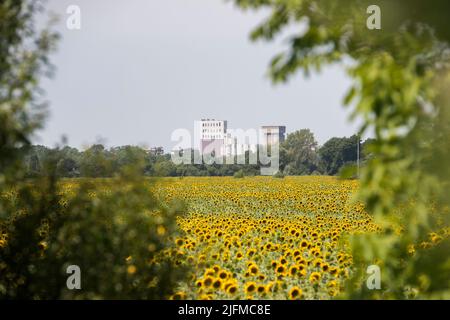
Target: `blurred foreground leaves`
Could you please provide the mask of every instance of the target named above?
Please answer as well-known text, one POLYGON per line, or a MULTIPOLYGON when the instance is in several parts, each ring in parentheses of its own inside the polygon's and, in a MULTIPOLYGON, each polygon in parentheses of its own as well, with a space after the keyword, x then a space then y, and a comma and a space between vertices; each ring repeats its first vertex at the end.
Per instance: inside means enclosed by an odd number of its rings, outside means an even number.
POLYGON ((184 276, 183 270, 171 261, 171 244, 176 233, 176 215, 180 213, 180 206, 165 207, 160 205, 150 191, 149 180, 142 177, 139 162, 128 166, 118 176, 103 182, 88 179, 78 183, 58 183, 55 172, 58 161, 55 154, 55 160, 49 165, 48 174, 23 185, 16 185, 14 190, 2 199, 4 210, 8 213, 8 218, 3 220, 0 229, 6 241, 0 247, 0 297, 7 298, 34 299, 157 299, 168 298, 175 283, 184 276), (81 269, 81 290, 67 290, 66 283, 68 276, 66 270, 69 265, 78 265, 81 269))

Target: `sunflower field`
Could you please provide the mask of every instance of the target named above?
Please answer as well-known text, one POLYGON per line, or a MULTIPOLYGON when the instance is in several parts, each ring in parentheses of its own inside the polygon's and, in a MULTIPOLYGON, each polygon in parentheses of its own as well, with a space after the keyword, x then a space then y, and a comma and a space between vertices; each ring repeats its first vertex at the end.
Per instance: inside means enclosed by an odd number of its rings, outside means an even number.
MULTIPOLYGON (((80 179, 60 180, 55 190, 56 198, 40 199, 42 195, 52 193, 43 185, 29 185, 37 203, 51 208, 49 218, 40 219, 38 209, 23 206, 24 194, 13 190, 2 194, 3 203, 18 212, 0 226, 0 296, 40 299, 56 298, 71 299, 279 299, 325 299, 348 298, 349 286, 365 287, 365 279, 358 276, 366 271, 357 256, 365 250, 355 250, 354 239, 377 236, 384 230, 357 200, 359 181, 327 176, 292 176, 281 178, 259 176, 242 178, 224 177, 203 177, 161 178, 155 181, 146 178, 80 179), (76 263, 83 271, 83 290, 75 292, 65 289, 66 274, 65 267, 68 263, 76 263)), ((434 256, 432 248, 445 250, 443 239, 449 239, 450 229, 439 229, 420 243, 408 243, 407 249, 410 260, 425 254, 425 261, 432 263, 445 255, 434 256)), ((447 273, 436 273, 445 285, 447 273)), ((383 260, 372 261, 384 269, 383 260)), ((418 275, 417 279, 423 282, 425 278, 418 275)))
POLYGON ((183 199, 188 207, 188 213, 178 218, 178 224, 183 233, 174 240, 176 248, 164 253, 172 256, 176 263, 190 266, 193 271, 190 279, 180 284, 172 298, 177 299, 327 299, 337 296, 343 289, 344 282, 351 274, 352 259, 343 234, 367 233, 376 232, 378 227, 364 210, 363 205, 352 200, 359 185, 356 180, 341 180, 334 177, 288 177, 281 179, 270 177, 248 177, 241 179, 226 177, 197 177, 178 179, 166 179, 158 183, 156 192, 162 201, 168 203, 174 199, 183 199))

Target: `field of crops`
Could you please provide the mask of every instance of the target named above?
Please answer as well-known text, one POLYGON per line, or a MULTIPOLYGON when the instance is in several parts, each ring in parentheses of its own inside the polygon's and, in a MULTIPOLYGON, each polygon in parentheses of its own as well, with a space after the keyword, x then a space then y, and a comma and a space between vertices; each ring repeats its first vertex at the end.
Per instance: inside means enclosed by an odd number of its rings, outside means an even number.
POLYGON ((188 206, 188 214, 178 218, 178 224, 185 233, 174 240, 177 247, 174 258, 178 264, 186 264, 192 267, 194 274, 189 282, 180 284, 173 298, 202 299, 328 299, 337 295, 351 272, 352 258, 346 249, 343 233, 375 232, 377 228, 360 204, 353 202, 352 198, 359 185, 356 181, 345 181, 330 177, 287 177, 283 179, 268 177, 248 177, 241 179, 222 177, 191 178, 166 180, 158 184, 158 195, 165 203, 175 198, 184 199, 188 206))

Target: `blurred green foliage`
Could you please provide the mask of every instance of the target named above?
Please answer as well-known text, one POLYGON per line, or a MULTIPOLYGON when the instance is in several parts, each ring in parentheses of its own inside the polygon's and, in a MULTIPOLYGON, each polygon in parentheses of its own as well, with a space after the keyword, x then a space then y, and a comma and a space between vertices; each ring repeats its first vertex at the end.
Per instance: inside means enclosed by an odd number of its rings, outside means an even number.
POLYGON ((344 102, 353 108, 353 118, 359 118, 363 123, 359 135, 371 130, 375 136, 368 149, 371 156, 362 172, 360 197, 365 203, 367 209, 384 229, 381 233, 350 238, 354 254, 355 272, 345 297, 356 298, 450 298, 449 202, 450 124, 449 109, 450 61, 448 17, 450 2, 442 0, 430 2, 419 1, 307 0, 234 0, 240 8, 265 8, 270 10, 270 16, 250 34, 253 40, 272 40, 286 29, 290 32, 288 48, 273 58, 269 71, 274 82, 285 82, 299 70, 308 76, 313 71, 320 71, 323 66, 341 62, 346 63, 353 83, 344 102), (367 290, 365 285, 366 265, 377 264, 381 267, 382 290, 367 290), (367 7, 375 4, 381 7, 382 30, 366 29, 367 7))
MULTIPOLYGON (((304 175, 311 174, 317 170, 319 159, 317 154, 318 144, 312 132, 308 129, 302 129, 289 134, 288 135, 285 141, 280 144, 280 166, 284 173, 288 175, 304 175)), ((353 157, 356 158, 356 152, 353 157)))
POLYGON ((245 176, 244 172, 242 171, 244 170, 240 170, 236 172, 235 172, 233 176, 235 178, 244 178, 245 176))
POLYGON ((0 248, 0 297, 9 298, 32 299, 158 299, 169 297, 176 283, 184 277, 185 269, 176 265, 171 253, 173 238, 177 233, 176 216, 182 212, 182 207, 174 205, 170 207, 161 206, 150 191, 149 180, 143 178, 135 163, 122 170, 119 176, 105 181, 88 179, 73 183, 57 183, 55 161, 47 174, 22 187, 17 187, 14 197, 7 197, 3 202, 6 211, 11 213, 8 219, 3 220, 1 229, 6 235, 6 245, 0 248), (65 271, 69 265, 78 265, 81 270, 81 290, 67 290, 66 281, 69 276, 65 271))
POLYGON ((19 147, 29 144, 29 139, 34 130, 40 127, 45 113, 44 104, 38 89, 38 78, 43 73, 50 74, 52 70, 49 65, 47 57, 49 52, 53 49, 58 36, 45 29, 38 33, 34 30, 34 22, 29 16, 34 12, 39 11, 41 7, 37 1, 7 1, 0 2, 0 133, 0 183, 5 181, 7 177, 16 177, 19 172, 17 159, 23 155, 19 147))

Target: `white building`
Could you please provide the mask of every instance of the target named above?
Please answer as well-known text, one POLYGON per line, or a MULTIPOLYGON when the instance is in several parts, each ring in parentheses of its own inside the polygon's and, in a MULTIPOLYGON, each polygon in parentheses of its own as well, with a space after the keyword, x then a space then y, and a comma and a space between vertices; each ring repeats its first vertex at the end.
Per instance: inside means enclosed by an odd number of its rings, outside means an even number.
POLYGON ((225 120, 206 119, 202 119, 200 122, 201 132, 201 139, 203 140, 222 139, 222 141, 225 137, 225 135, 227 128, 227 121, 225 120))
POLYGON ((225 155, 225 145, 227 126, 227 120, 203 119, 200 122, 200 154, 211 154, 214 150, 215 156, 225 155))

